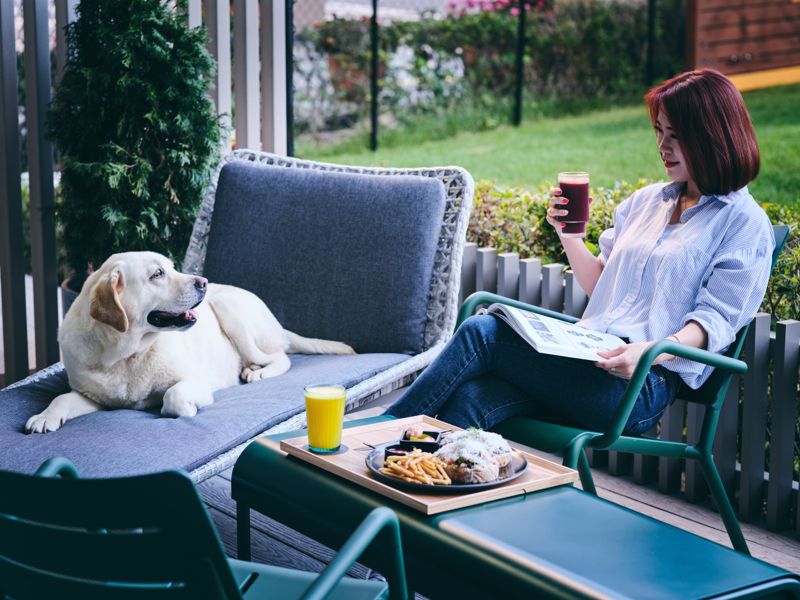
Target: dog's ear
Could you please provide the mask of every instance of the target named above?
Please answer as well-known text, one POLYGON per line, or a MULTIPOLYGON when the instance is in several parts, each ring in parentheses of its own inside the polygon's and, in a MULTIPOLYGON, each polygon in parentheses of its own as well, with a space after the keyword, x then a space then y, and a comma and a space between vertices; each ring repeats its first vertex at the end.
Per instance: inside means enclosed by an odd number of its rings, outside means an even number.
POLYGON ((129 325, 129 321, 120 301, 120 294, 124 287, 124 281, 122 273, 119 268, 115 268, 110 273, 103 275, 95 285, 92 291, 89 315, 98 321, 109 325, 121 333, 127 332, 129 325))

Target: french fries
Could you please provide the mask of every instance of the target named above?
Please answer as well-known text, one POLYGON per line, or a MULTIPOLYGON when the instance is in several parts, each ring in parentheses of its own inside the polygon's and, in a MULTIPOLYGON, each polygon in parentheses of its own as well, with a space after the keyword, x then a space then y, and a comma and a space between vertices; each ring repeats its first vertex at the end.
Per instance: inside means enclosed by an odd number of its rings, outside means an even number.
POLYGON ((437 458, 431 453, 423 452, 416 448, 414 451, 404 456, 391 456, 386 459, 383 467, 378 470, 384 474, 404 481, 429 485, 451 485, 452 481, 445 471, 445 463, 437 458))

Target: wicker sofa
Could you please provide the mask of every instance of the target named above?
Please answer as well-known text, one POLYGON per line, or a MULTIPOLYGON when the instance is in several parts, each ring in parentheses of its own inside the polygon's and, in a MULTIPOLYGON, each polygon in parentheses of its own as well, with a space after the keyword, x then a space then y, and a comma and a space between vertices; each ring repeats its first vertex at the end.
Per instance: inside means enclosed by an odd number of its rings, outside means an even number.
POLYGON ((0 392, 0 469, 30 473, 46 458, 60 454, 72 460, 86 477, 130 475, 175 468, 185 469, 198 482, 231 466, 240 452, 256 435, 304 427, 302 388, 309 383, 324 381, 346 385, 348 411, 409 383, 440 352, 455 324, 463 246, 474 189, 469 173, 455 167, 411 169, 360 168, 314 162, 240 149, 222 158, 202 204, 183 265, 183 271, 207 276, 211 281, 242 286, 260 296, 286 328, 302 335, 345 341, 357 350, 356 356, 292 356, 292 370, 279 377, 217 391, 214 403, 191 418, 165 419, 155 411, 105 411, 79 417, 53 433, 24 435, 24 422, 69 387, 67 377, 60 362, 0 392))

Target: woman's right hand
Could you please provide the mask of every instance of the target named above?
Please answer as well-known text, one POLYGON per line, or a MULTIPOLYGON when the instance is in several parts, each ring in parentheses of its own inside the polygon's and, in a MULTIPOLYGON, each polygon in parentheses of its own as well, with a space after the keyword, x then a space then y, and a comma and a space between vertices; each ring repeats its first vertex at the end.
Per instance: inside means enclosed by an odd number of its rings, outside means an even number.
MULTIPOLYGON (((569 264, 580 286, 590 295, 595 287, 602 271, 603 266, 599 259, 593 255, 586 245, 583 237, 565 237, 561 234, 566 224, 557 219, 567 214, 566 206, 570 201, 562 195, 562 189, 555 187, 550 190, 551 196, 547 212, 546 221, 555 229, 566 255, 569 264)), ((591 196, 587 199, 592 202, 591 196)))
POLYGON ((562 189, 555 187, 550 190, 551 195, 546 220, 555 230, 560 238, 562 230, 565 224, 558 220, 557 217, 566 215, 569 212, 562 207, 569 202, 567 198, 562 196, 562 189))

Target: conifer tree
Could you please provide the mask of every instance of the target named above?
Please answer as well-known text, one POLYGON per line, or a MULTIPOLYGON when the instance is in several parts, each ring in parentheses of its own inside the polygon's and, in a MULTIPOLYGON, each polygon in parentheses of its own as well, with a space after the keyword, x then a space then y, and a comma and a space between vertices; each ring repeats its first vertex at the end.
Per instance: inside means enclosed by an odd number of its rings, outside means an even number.
POLYGON ((74 270, 80 288, 87 268, 98 267, 111 253, 129 250, 154 250, 180 262, 188 243, 194 219, 212 170, 219 157, 220 124, 206 90, 215 65, 205 48, 205 32, 201 29, 189 30, 186 25, 185 0, 179 0, 176 11, 164 0, 80 0, 77 19, 66 28, 68 55, 61 83, 54 96, 48 123, 50 135, 59 150, 62 169, 60 202, 57 208, 67 262, 74 270))

